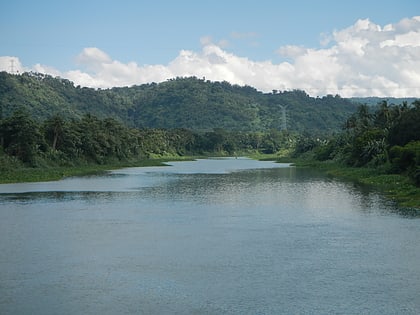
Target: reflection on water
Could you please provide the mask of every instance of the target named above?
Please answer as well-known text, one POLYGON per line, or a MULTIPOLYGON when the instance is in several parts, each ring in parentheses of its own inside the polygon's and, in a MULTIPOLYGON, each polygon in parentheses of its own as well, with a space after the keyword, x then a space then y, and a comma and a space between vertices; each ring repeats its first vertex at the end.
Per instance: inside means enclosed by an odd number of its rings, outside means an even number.
POLYGON ((286 165, 242 159, 212 159, 193 162, 173 162, 171 167, 135 168, 113 171, 105 175, 68 179, 56 182, 7 185, 0 185, 0 313, 11 314, 99 314, 149 313, 180 314, 280 314, 313 313, 416 314, 420 313, 420 244, 419 220, 414 216, 400 215, 402 210, 378 194, 353 184, 340 182, 313 171, 293 168, 286 165))

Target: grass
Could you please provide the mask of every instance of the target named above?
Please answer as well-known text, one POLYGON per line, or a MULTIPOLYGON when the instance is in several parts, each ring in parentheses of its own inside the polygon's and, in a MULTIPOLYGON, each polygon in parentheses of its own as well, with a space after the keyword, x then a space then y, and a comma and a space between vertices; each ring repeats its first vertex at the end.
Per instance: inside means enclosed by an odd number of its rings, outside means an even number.
POLYGON ((4 159, 4 156, 0 156, 0 184, 10 183, 29 182, 52 181, 59 180, 66 177, 77 176, 82 176, 98 174, 111 170, 128 167, 166 166, 168 161, 183 161, 196 159, 198 157, 192 156, 176 156, 178 155, 157 156, 145 159, 140 159, 121 161, 114 161, 102 164, 84 162, 69 166, 53 166, 43 163, 37 167, 28 167, 17 161, 12 159, 4 159), (4 165, 1 165, 2 161, 4 165))
POLYGON ((146 159, 144 160, 117 162, 104 164, 86 164, 74 166, 55 166, 37 167, 34 168, 30 167, 18 167, 0 170, 0 183, 36 182, 43 181, 53 181, 72 176, 83 176, 97 174, 108 170, 126 167, 162 166, 164 166, 168 159, 146 159))

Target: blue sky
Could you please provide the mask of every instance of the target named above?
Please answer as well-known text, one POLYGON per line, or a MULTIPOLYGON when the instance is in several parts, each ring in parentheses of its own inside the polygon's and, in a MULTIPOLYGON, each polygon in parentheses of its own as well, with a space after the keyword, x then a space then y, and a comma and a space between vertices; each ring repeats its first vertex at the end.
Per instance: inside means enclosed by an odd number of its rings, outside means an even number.
MULTIPOLYGON (((146 77, 155 78, 149 72, 136 82, 130 73, 130 80, 111 78, 107 84, 107 77, 100 77, 98 65, 92 66, 93 55, 105 54, 101 60, 108 64, 119 62, 121 66, 117 72, 124 72, 121 67, 131 65, 139 70, 147 65, 164 67, 168 74, 179 74, 173 69, 165 68, 179 58, 181 50, 191 52, 196 63, 206 54, 202 47, 213 45, 221 49, 211 53, 227 61, 231 57, 244 58, 253 63, 269 62, 273 65, 284 65, 287 69, 285 62, 296 68, 297 56, 278 52, 285 46, 323 51, 338 43, 333 34, 354 26, 357 21, 367 19, 372 23, 381 27, 420 15, 420 1, 411 0, 389 1, 328 1, 324 0, 312 1, 249 1, 245 0, 237 1, 192 1, 188 0, 168 1, 91 0, 56 1, 3 0, 0 4, 0 54, 3 58, 3 67, 6 71, 11 58, 16 58, 16 64, 23 70, 41 70, 75 79, 75 70, 81 73, 80 78, 89 76, 89 81, 79 81, 84 85, 101 86, 137 83, 145 83, 146 77), (89 65, 81 54, 89 55, 89 65), (330 37, 334 38, 326 44, 324 40, 330 37)), ((233 83, 253 84, 232 73, 232 68, 225 78, 235 78, 233 83)), ((189 63, 187 71, 178 69, 179 73, 194 74, 189 63)), ((209 73, 210 79, 213 72, 201 71, 197 74, 209 73)), ((299 87, 285 84, 286 89, 299 87)), ((224 79, 220 72, 215 78, 224 79)), ((420 31, 415 27, 414 32, 420 31)))

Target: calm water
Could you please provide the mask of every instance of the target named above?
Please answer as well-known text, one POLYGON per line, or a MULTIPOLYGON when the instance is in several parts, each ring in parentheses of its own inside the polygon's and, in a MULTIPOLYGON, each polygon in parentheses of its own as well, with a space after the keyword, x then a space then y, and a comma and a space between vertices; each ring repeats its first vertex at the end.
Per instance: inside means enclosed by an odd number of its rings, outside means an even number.
POLYGON ((350 183, 339 182, 316 173, 270 162, 260 162, 241 158, 200 160, 195 162, 175 162, 169 167, 132 168, 115 171, 99 176, 71 178, 56 182, 0 185, 0 314, 420 314, 420 219, 406 213, 379 195, 350 183))

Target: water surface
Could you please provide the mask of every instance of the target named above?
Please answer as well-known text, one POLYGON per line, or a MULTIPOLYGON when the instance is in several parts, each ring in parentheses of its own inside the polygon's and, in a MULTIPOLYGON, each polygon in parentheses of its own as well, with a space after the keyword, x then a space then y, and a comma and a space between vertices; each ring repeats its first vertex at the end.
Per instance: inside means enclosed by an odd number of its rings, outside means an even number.
POLYGON ((284 164, 232 158, 170 163, 170 167, 127 168, 96 176, 76 177, 55 182, 0 185, 0 314, 315 314, 420 314, 420 221, 378 194, 351 183, 337 181, 310 170, 297 169, 284 164))

